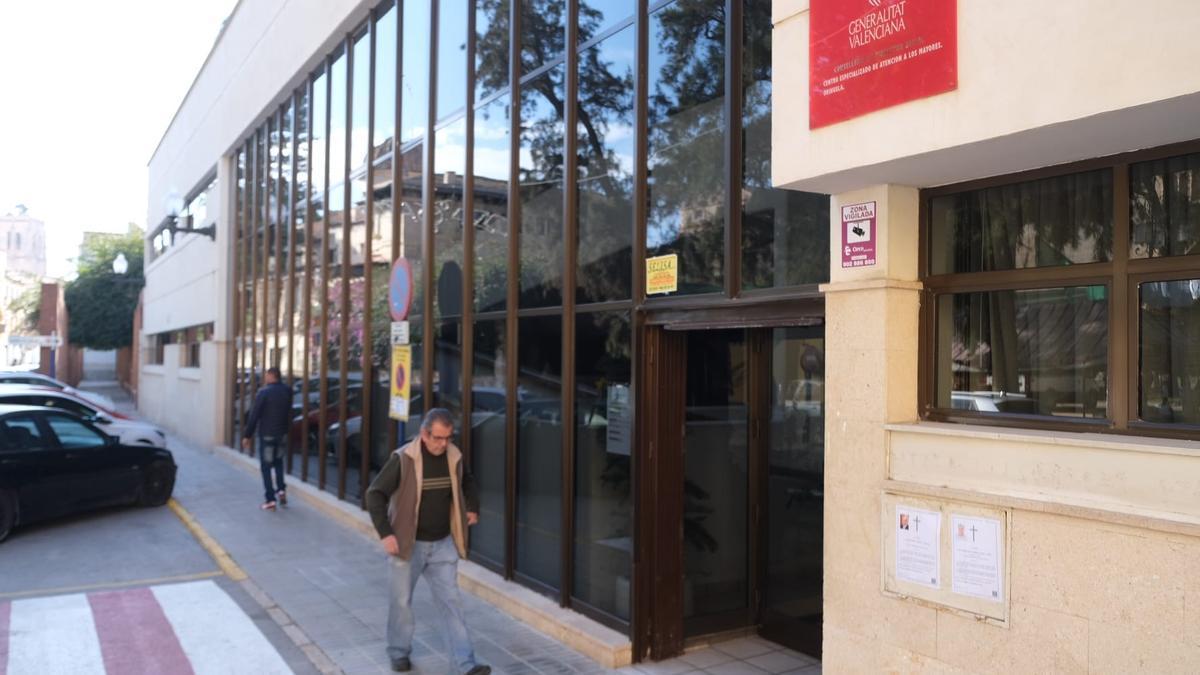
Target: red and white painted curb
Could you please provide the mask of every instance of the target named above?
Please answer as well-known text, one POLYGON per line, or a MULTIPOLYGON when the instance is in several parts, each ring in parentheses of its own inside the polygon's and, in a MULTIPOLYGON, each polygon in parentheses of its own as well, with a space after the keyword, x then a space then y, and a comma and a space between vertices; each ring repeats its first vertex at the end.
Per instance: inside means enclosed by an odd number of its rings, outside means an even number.
POLYGON ((54 673, 116 675, 153 674, 158 675, 226 673, 283 674, 292 672, 277 651, 240 607, 212 580, 171 585, 0 602, 0 675, 40 675, 54 673))

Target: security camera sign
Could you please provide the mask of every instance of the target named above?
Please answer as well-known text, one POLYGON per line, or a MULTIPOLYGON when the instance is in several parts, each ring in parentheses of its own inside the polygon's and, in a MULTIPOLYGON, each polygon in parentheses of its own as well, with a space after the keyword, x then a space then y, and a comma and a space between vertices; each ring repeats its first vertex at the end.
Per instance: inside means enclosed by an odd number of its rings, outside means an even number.
POLYGON ((842 253, 842 268, 850 268, 872 266, 876 265, 876 201, 843 206, 841 207, 842 253))

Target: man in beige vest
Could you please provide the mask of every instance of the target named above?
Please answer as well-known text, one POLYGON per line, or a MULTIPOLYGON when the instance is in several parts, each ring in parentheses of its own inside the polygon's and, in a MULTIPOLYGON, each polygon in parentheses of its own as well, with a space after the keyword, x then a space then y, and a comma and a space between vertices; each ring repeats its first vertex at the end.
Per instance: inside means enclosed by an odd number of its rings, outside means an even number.
POLYGON ((465 675, 489 675, 491 667, 476 663, 464 618, 457 581, 457 561, 467 556, 467 528, 478 521, 478 502, 472 482, 465 478, 461 451, 449 441, 453 434, 453 417, 447 409, 434 408, 424 416, 418 438, 394 452, 368 489, 366 501, 375 528, 390 559, 390 597, 387 635, 389 656, 393 671, 411 671, 412 640, 415 627, 411 598, 417 580, 423 576, 429 584, 441 615, 452 668, 465 675))

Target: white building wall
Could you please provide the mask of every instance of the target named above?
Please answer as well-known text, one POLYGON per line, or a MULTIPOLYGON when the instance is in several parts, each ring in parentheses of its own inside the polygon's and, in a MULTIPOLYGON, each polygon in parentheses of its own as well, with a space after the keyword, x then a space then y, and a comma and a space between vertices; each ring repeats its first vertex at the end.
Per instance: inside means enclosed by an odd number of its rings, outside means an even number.
MULTIPOLYGON (((817 130, 809 130, 809 1, 774 0, 773 147, 788 150, 772 154, 774 185, 833 194, 876 184, 900 184, 924 188, 1194 139, 1200 110, 1200 70, 1190 66, 1200 61, 1200 40, 1195 39, 1196 5, 1192 0, 1159 0, 1149 3, 1098 3, 1085 0, 982 2, 958 1, 958 89, 894 106, 817 130)), ((871 6, 862 0, 863 14, 871 6)))
POLYGON ((170 199, 188 195, 217 166, 216 189, 209 195, 208 215, 217 225, 217 242, 198 235, 180 235, 174 245, 147 266, 143 313, 142 354, 150 354, 154 334, 214 321, 214 338, 202 348, 201 369, 180 368, 180 348, 168 346, 163 365, 142 364, 138 396, 140 409, 153 420, 200 445, 224 443, 229 416, 225 405, 231 385, 229 369, 233 353, 232 282, 234 200, 229 198, 236 170, 231 157, 246 134, 274 110, 346 34, 365 19, 373 3, 366 0, 258 0, 239 3, 150 160, 147 213, 148 233, 166 218, 170 199))

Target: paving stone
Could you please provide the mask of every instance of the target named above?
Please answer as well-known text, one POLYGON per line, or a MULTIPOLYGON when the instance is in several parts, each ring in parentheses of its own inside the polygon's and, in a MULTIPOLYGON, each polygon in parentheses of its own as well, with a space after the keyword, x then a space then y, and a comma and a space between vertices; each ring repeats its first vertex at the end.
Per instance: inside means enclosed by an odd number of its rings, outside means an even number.
MULTIPOLYGON (((322 514, 298 497, 286 508, 269 515, 257 510, 259 478, 211 454, 172 438, 168 440, 181 468, 175 496, 251 578, 248 582, 267 607, 278 607, 271 617, 290 619, 288 634, 321 672, 371 673, 388 671, 385 634, 387 617, 388 561, 376 542, 322 514)), ((498 675, 589 675, 608 671, 578 652, 538 632, 477 597, 466 593, 461 596, 479 661, 490 664, 498 675)), ((734 661, 779 653, 779 662, 800 656, 758 638, 741 638, 662 663, 649 663, 616 671, 625 675, 681 675, 698 668, 762 675, 763 671, 734 661)), ((413 655, 417 673, 447 673, 442 624, 426 582, 420 582, 413 599, 417 621, 413 655)))
POLYGON ((755 667, 744 661, 731 661, 731 662, 705 669, 705 672, 715 675, 763 675, 766 671, 755 667))
POLYGON ((677 659, 689 664, 698 669, 704 669, 732 661, 734 657, 723 652, 710 648, 707 648, 686 653, 677 659))
POLYGON ((788 672, 811 665, 812 661, 781 651, 777 651, 745 660, 750 664, 767 672, 777 674, 788 672))
POLYGON ((739 638, 719 643, 712 645, 713 649, 723 652, 737 659, 747 659, 778 650, 781 646, 753 638, 739 638))

